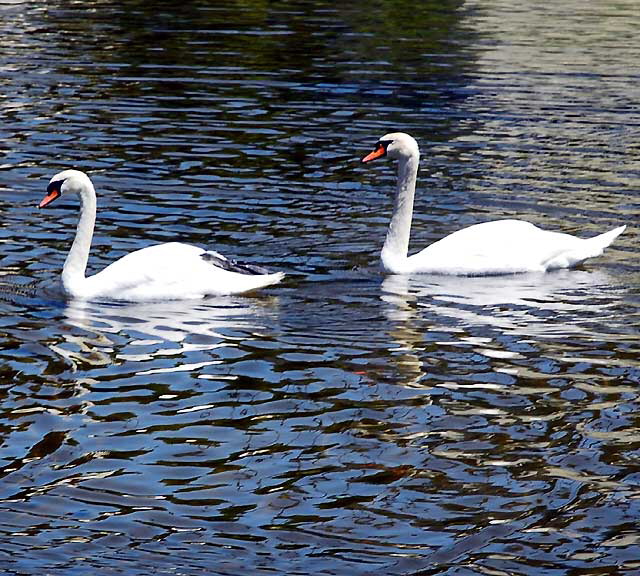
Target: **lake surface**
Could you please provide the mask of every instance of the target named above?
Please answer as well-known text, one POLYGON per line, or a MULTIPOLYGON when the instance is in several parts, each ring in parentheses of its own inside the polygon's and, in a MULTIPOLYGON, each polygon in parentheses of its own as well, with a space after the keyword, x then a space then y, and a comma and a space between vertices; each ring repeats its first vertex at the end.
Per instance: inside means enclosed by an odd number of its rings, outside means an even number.
POLYGON ((258 575, 635 575, 640 573, 640 274, 637 226, 639 191, 640 13, 635 2, 423 2, 281 2, 0 2, 0 264, 4 281, 25 286, 2 294, 0 369, 0 570, 5 574, 258 575), (587 236, 627 223, 628 229, 605 254, 572 271, 496 278, 381 277, 377 261, 389 218, 395 174, 391 163, 359 164, 381 135, 398 129, 415 135, 422 151, 412 242, 415 250, 463 226, 506 216, 525 219, 547 228, 587 236), (99 194, 98 222, 89 265, 93 272, 137 247, 178 239, 288 273, 284 283, 248 297, 145 304, 64 302, 52 287, 76 228, 77 204, 66 197, 47 210, 36 209, 51 175, 70 166, 90 172, 99 194))

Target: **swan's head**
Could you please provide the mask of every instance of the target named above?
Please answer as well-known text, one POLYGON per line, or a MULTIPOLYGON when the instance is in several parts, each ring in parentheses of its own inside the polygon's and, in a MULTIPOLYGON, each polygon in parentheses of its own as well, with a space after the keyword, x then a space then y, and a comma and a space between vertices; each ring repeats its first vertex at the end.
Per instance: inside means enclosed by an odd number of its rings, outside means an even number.
POLYGON ((388 156, 389 158, 394 159, 417 157, 419 156, 419 149, 416 140, 408 134, 400 132, 386 134, 380 138, 376 144, 373 151, 362 159, 363 163, 369 162, 377 158, 388 156))
POLYGON ((46 195, 39 204, 40 209, 50 204, 64 193, 69 192, 73 192, 79 195, 84 190, 91 186, 90 178, 84 172, 77 170, 70 169, 60 172, 52 177, 48 186, 46 195))

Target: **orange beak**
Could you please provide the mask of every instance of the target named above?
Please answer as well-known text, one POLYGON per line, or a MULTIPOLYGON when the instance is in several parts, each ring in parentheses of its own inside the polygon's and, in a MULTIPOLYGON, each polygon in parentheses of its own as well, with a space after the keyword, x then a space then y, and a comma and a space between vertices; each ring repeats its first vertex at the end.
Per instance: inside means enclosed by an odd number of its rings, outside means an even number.
POLYGON ((375 149, 361 160, 362 163, 366 163, 383 156, 386 154, 386 147, 379 143, 378 143, 375 149))
POLYGON ((43 208, 51 203, 61 195, 59 188, 52 188, 39 204, 39 208, 43 208))

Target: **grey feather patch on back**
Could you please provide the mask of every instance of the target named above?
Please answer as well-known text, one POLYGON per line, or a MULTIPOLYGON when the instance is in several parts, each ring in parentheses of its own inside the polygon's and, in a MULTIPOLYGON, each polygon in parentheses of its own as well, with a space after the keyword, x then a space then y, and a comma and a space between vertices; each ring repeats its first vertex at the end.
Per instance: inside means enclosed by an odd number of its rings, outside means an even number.
POLYGON ((226 257, 214 251, 206 251, 200 255, 204 260, 219 268, 232 272, 248 275, 260 275, 269 274, 270 272, 264 268, 256 265, 239 262, 235 260, 226 258, 226 257))

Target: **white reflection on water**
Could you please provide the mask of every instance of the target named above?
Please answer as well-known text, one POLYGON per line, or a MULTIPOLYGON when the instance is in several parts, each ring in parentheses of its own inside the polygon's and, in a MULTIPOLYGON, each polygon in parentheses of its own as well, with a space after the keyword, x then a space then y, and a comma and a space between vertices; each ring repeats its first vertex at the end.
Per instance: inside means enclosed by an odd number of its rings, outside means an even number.
POLYGON ((423 275, 411 277, 389 276, 382 282, 383 300, 395 306, 387 311, 390 320, 407 321, 419 310, 433 322, 433 329, 450 329, 454 327, 486 326, 521 334, 549 337, 562 337, 572 334, 589 334, 591 321, 621 323, 613 309, 619 304, 624 288, 616 279, 601 271, 562 270, 554 273, 468 278, 423 275))
POLYGON ((187 335, 194 334, 224 338, 219 330, 227 328, 242 329, 252 329, 264 324, 267 318, 272 318, 277 310, 277 298, 261 299, 223 297, 203 301, 173 301, 150 303, 135 303, 125 304, 70 301, 65 310, 66 317, 69 324, 86 329, 94 329, 104 333, 137 333, 175 342, 182 342, 187 335))
MULTIPOLYGON (((392 324, 389 335, 395 345, 394 356, 405 387, 433 386, 428 375, 435 369, 438 373, 447 361, 460 366, 448 365, 449 370, 480 370, 481 366, 506 376, 533 375, 527 364, 527 356, 534 360, 543 356, 565 365, 567 360, 591 362, 590 358, 575 358, 577 342, 592 342, 597 351, 604 349, 611 343, 628 338, 627 318, 622 304, 627 291, 616 279, 601 271, 566 270, 555 273, 493 277, 461 278, 437 276, 389 276, 383 281, 381 299, 388 304, 384 312, 392 324), (477 354, 473 366, 463 367, 465 350, 477 354), (555 343, 551 347, 545 341, 555 343)), ((452 383, 439 380, 439 386, 503 388, 510 380, 465 383, 452 383)))
POLYGON ((173 357, 177 359, 176 365, 159 367, 145 365, 147 374, 163 372, 188 371, 221 361, 214 359, 194 363, 189 361, 196 353, 226 347, 234 347, 238 341, 260 338, 278 318, 278 298, 265 298, 257 299, 233 297, 223 297, 204 301, 177 301, 150 303, 133 303, 129 304, 70 301, 64 311, 67 324, 78 330, 62 331, 64 342, 50 345, 52 350, 76 366, 87 364, 94 366, 105 366, 117 362, 145 362, 153 359, 173 357))

